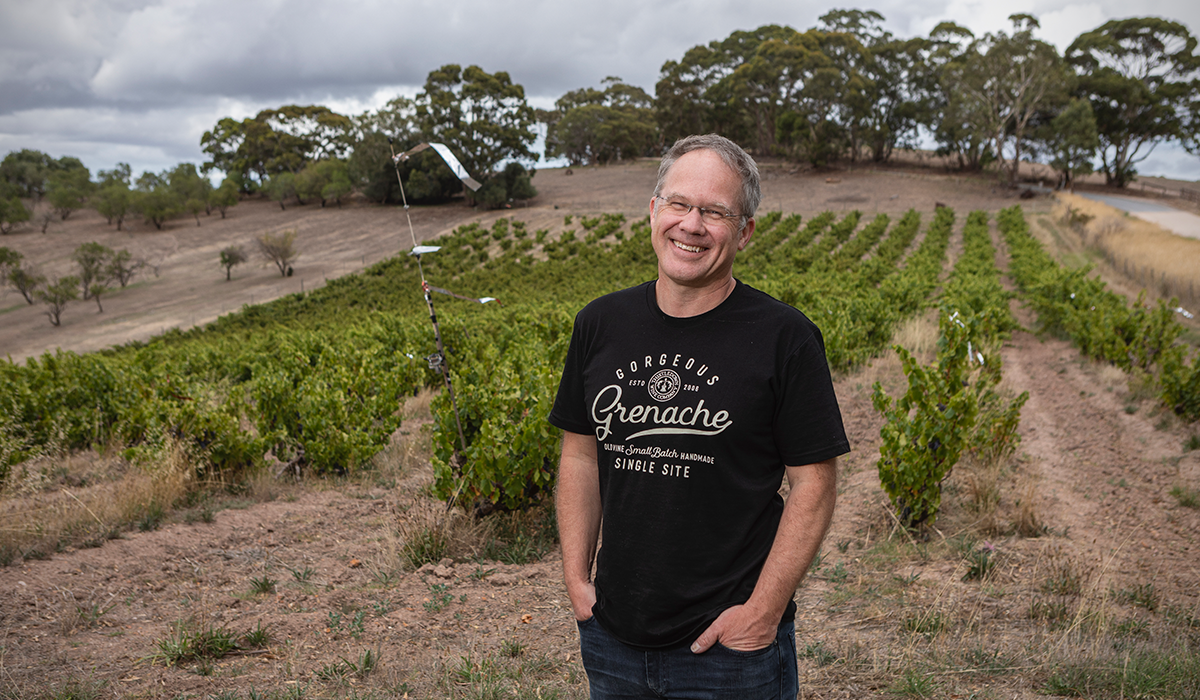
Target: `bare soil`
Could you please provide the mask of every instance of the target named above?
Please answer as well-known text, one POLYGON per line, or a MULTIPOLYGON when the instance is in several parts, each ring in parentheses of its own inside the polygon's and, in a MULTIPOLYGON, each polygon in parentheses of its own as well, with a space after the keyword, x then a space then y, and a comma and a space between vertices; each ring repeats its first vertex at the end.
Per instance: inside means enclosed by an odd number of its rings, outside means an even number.
MULTIPOLYGON (((129 532, 98 547, 21 560, 0 569, 0 697, 44 697, 73 683, 106 698, 248 697, 251 690, 292 697, 587 697, 574 624, 553 551, 532 565, 507 565, 465 553, 413 571, 397 552, 417 524, 442 517, 425 490, 433 476, 419 459, 347 481, 260 486, 250 497, 225 496, 173 513, 157 531, 129 532), (271 643, 213 661, 167 664, 160 651, 179 625, 243 633, 261 625, 272 633, 271 643), (368 649, 381 660, 370 674, 348 672, 368 649)), ((836 382, 854 452, 843 459, 837 512, 820 560, 797 594, 802 697, 859 698, 904 691, 904 683, 925 679, 935 697, 1039 698, 1056 662, 1104 657, 1116 628, 1158 633, 1173 619, 1200 619, 1200 511, 1171 495, 1172 488, 1200 489, 1200 453, 1184 443, 1197 432, 1160 409, 1133 378, 1082 358, 1067 342, 1018 330, 1003 349, 1006 388, 1028 392, 1017 455, 990 473, 999 497, 994 513, 971 507, 990 474, 982 465, 961 464, 946 484, 939 526, 923 541, 894 526, 876 475, 881 417, 870 407, 871 384, 878 380, 895 395, 904 381, 892 354, 836 382), (994 550, 995 570, 981 581, 963 579, 984 542, 994 550), (1048 582, 1067 577, 1080 583, 1075 592, 1053 593, 1048 582), (1154 594, 1153 612, 1129 591, 1154 594), (1065 615, 1041 615, 1061 602, 1065 615)), ((360 204, 324 209, 245 201, 225 219, 177 220, 161 233, 141 224, 118 234, 92 212, 80 212, 43 234, 27 231, 1 240, 52 273, 66 274, 72 248, 91 239, 145 256, 159 267, 106 301, 103 315, 83 303, 69 309, 58 329, 11 291, 1 298, 0 350, 18 360, 55 347, 86 351, 205 321, 253 300, 262 301, 362 267, 410 246, 403 210, 360 204), (220 247, 288 227, 299 230, 302 256, 291 279, 252 264, 238 268, 228 284, 215 260, 220 247)), ((766 163, 763 209, 809 214, 829 209, 899 214, 916 207, 927 220, 937 202, 953 207, 961 220, 973 209, 996 210, 1016 202, 1014 194, 985 180, 918 170, 793 172, 782 164, 766 163)), ((541 171, 534 180, 541 193, 527 208, 483 213, 458 205, 412 209, 418 240, 427 240, 464 222, 512 215, 535 228, 561 226, 563 215, 621 211, 638 218, 647 210, 656 166, 641 162, 622 166, 541 171)), ((10 493, 31 519, 38 499, 68 487, 69 475, 58 475, 39 494, 10 493)), ((395 437, 398 445, 427 440, 422 418, 415 418, 395 437)), ((905 330, 928 346, 933 322, 925 318, 905 330)), ((1050 209, 1046 199, 1027 204, 1031 224, 1050 209)), ((1035 231, 1055 250, 1069 246, 1035 224, 1035 231)), ((28 526, 6 515, 3 529, 28 526)), ((1102 270, 1122 290, 1133 286, 1102 270)))

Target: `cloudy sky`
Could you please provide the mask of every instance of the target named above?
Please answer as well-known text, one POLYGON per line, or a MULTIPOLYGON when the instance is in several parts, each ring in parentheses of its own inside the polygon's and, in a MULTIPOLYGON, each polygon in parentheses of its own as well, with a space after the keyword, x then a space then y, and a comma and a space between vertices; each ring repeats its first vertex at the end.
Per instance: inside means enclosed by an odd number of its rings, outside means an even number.
MULTIPOLYGON (((661 0, 655 3, 631 0, 584 3, 542 0, 464 0, 449 2, 417 0, 0 0, 0 154, 26 147, 80 158, 94 171, 128 161, 135 171, 164 169, 182 161, 203 162, 198 139, 222 117, 245 118, 264 108, 288 104, 323 104, 348 115, 375 108, 397 94, 416 94, 429 71, 445 63, 477 64, 489 72, 506 71, 524 87, 531 103, 546 108, 567 90, 596 85, 606 76, 618 76, 652 93, 661 65, 695 45, 726 37, 733 31, 773 23, 808 29, 829 9, 853 6, 828 0, 804 3, 775 0, 661 0)), ((953 20, 978 33, 1010 28, 1007 15, 1023 11, 1041 19, 1040 36, 1064 50, 1074 37, 1111 19, 1129 16, 1130 3, 1117 0, 880 0, 859 8, 880 11, 889 30, 900 37, 923 36, 940 21, 953 20)), ((1200 181, 1200 160, 1174 148, 1159 148, 1139 170, 1200 181)), ((1136 11, 1181 21, 1194 33, 1200 30, 1200 3, 1190 0, 1141 0, 1136 11)))

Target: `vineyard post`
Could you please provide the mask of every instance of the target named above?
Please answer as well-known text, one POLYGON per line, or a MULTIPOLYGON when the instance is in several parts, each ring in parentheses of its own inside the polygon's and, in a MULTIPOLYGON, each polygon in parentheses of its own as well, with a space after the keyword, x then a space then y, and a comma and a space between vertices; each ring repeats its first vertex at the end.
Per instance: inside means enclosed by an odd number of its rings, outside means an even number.
MULTIPOLYGON (((464 458, 467 448, 455 397, 449 375, 444 348, 429 286, 424 276, 420 253, 415 252, 416 247, 415 231, 411 222, 411 218, 394 148, 393 140, 388 138, 389 146, 402 197, 403 207, 412 239, 414 250, 413 254, 416 258, 421 279, 423 294, 434 330, 437 349, 436 355, 430 357, 430 367, 440 369, 451 403, 455 417, 457 430, 464 458)), ((362 260, 365 266, 365 254, 362 260)))

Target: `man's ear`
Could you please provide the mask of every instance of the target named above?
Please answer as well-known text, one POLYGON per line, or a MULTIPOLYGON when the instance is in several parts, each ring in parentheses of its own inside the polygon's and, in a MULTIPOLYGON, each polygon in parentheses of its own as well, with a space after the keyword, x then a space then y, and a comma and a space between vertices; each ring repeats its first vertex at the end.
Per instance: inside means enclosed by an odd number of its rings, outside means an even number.
POLYGON ((750 240, 755 228, 755 218, 750 218, 747 222, 747 224, 739 234, 738 251, 743 250, 750 240))

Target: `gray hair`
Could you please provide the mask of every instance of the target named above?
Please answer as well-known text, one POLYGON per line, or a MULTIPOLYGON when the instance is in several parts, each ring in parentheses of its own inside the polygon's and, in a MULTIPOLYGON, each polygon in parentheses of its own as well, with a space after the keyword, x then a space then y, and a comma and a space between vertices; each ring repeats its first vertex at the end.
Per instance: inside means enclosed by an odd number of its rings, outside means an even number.
POLYGON ((719 156, 726 165, 739 176, 742 191, 739 204, 741 210, 743 228, 748 219, 754 216, 762 198, 760 178, 756 163, 740 146, 719 134, 690 135, 676 141, 663 157, 660 165, 654 196, 661 196, 663 185, 668 172, 678 159, 688 152, 699 150, 710 150, 719 156))

